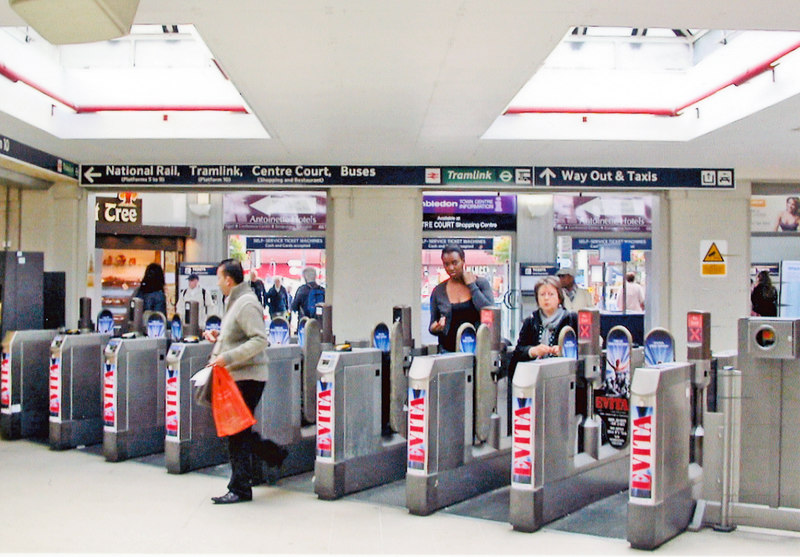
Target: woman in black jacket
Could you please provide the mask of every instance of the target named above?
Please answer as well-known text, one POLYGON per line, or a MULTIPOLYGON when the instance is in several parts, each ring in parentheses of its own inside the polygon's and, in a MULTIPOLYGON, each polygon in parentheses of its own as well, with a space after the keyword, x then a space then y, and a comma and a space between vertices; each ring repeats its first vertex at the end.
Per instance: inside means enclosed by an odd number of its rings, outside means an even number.
POLYGON ((567 325, 577 330, 577 315, 564 309, 564 292, 558 279, 552 276, 547 276, 539 280, 534 288, 534 292, 539 308, 529 317, 524 320, 514 351, 509 371, 510 378, 512 378, 517 363, 555 356, 559 355, 558 341, 561 330, 567 325))

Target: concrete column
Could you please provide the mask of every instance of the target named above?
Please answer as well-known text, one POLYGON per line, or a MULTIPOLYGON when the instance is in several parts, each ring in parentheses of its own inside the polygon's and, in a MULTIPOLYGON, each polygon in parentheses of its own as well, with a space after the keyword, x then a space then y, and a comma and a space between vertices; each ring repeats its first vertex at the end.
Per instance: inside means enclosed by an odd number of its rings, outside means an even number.
POLYGON ((328 223, 326 242, 327 301, 333 304, 333 328, 338 341, 367 339, 378 322, 391 323, 393 305, 405 304, 412 308, 412 331, 420 331, 420 283, 422 227, 422 193, 420 189, 391 187, 374 188, 337 188, 330 191, 327 215, 328 223))
MULTIPOLYGON (((46 190, 24 190, 22 196, 22 212, 21 245, 18 249, 25 251, 39 251, 44 253, 44 270, 50 272, 60 271, 66 274, 65 296, 66 298, 65 317, 67 328, 78 326, 78 299, 86 294, 89 260, 94 251, 88 251, 86 194, 77 184, 68 182, 58 182, 46 190)), ((12 230, 11 237, 16 247, 16 230, 12 230)), ((93 308, 94 314, 100 308, 93 308)))

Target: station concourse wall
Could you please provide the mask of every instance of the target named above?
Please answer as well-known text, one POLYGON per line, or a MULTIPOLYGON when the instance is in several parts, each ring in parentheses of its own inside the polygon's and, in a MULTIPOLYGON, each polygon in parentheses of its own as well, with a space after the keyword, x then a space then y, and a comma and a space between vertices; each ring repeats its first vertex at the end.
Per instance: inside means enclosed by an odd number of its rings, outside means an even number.
POLYGON ((686 358, 686 313, 692 310, 708 311, 711 315, 711 346, 714 351, 737 349, 737 319, 749 316, 750 220, 750 183, 739 181, 735 190, 707 192, 694 190, 668 192, 668 243, 665 269, 656 269, 668 282, 669 312, 669 328, 675 337, 677 358, 686 358), (704 254, 700 253, 702 240, 727 241, 727 251, 721 252, 728 270, 725 276, 701 276, 701 264, 704 254))

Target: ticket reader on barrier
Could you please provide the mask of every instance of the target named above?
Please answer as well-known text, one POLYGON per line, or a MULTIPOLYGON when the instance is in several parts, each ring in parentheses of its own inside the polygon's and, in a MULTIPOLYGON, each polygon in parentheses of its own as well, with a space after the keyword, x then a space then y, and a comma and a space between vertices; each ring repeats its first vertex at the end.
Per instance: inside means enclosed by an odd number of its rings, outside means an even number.
POLYGON ((25 330, 7 332, 2 344, 2 360, 0 364, 0 435, 7 440, 32 437, 47 437, 49 430, 48 380, 50 357, 50 346, 56 334, 56 330, 25 330))
POLYGON ((406 440, 398 435, 383 437, 381 428, 381 351, 375 348, 354 348, 350 351, 323 351, 317 369, 317 422, 315 474, 314 490, 320 499, 333 500, 348 494, 401 479, 406 473, 406 440))
POLYGON ((106 460, 113 462, 164 451, 165 431, 165 377, 167 347, 166 320, 163 316, 151 315, 146 321, 149 332, 157 336, 142 336, 131 338, 112 338, 104 349, 103 388, 103 452, 106 460))
POLYGON ((164 448, 167 473, 179 474, 206 467, 228 462, 227 440, 217 436, 211 408, 196 404, 194 397, 194 388, 190 380, 192 375, 207 365, 214 345, 206 340, 197 343, 179 342, 171 344, 166 356, 166 373, 165 435, 164 448))
MULTIPOLYGON (((311 427, 302 428, 301 395, 301 377, 302 349, 298 344, 270 345, 266 350, 269 363, 269 375, 259 404, 254 413, 257 423, 253 428, 263 439, 269 439, 285 448, 288 454, 281 468, 271 475, 281 477, 293 475, 313 470, 315 465, 315 429, 311 427)), ((265 467, 262 474, 267 477, 272 473, 265 467)))
POLYGON ((691 521, 695 505, 693 486, 697 484, 690 463, 690 437, 692 426, 691 397, 691 378, 695 372, 694 365, 686 362, 674 362, 636 369, 631 388, 631 451, 629 481, 629 497, 627 517, 627 538, 634 549, 653 549, 685 530, 691 521))
POLYGON ((103 349, 111 337, 109 333, 69 334, 64 333, 55 335, 50 347, 49 384, 49 440, 51 448, 58 450, 101 443, 103 439, 102 395, 103 357, 103 349))

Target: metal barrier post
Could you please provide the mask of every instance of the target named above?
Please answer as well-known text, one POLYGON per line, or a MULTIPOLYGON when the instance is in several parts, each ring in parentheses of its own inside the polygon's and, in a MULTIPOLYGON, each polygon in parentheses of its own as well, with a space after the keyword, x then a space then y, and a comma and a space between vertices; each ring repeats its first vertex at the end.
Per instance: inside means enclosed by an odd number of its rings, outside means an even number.
POLYGON ((714 526, 714 530, 726 532, 732 531, 737 527, 730 521, 731 492, 733 472, 733 438, 735 415, 735 406, 734 401, 741 389, 741 372, 725 365, 723 372, 719 375, 721 391, 720 397, 723 416, 722 471, 720 511, 720 523, 714 526))

